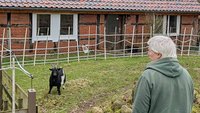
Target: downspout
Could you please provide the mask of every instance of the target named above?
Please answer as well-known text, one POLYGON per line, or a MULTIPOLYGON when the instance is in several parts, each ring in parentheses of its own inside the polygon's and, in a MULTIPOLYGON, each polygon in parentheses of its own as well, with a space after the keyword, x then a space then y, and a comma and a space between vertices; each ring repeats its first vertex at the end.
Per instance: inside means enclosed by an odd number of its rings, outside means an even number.
MULTIPOLYGON (((97 42, 96 42, 98 45, 100 38, 100 34, 99 36, 100 32, 100 14, 97 14, 97 42)), ((99 45, 97 47, 99 50, 99 45)))
POLYGON ((31 49, 33 49, 32 36, 32 13, 29 13, 29 23, 30 21, 29 28, 29 38, 30 36, 29 47, 30 48, 29 52, 30 52, 34 51, 31 49))

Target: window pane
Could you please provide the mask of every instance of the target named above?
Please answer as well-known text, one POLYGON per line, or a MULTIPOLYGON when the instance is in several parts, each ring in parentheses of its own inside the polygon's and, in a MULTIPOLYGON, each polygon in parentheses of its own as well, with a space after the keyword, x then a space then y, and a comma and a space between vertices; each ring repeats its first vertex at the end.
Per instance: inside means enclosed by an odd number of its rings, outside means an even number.
POLYGON ((61 21, 60 25, 61 23, 60 27, 61 25, 60 31, 60 35, 72 35, 73 33, 73 15, 61 15, 61 21))
POLYGON ((177 16, 170 16, 169 19, 169 29, 170 33, 176 33, 177 25, 177 16))
POLYGON ((163 16, 159 15, 156 15, 155 18, 155 26, 154 33, 157 34, 163 34, 163 16))
POLYGON ((50 15, 48 14, 38 14, 37 17, 37 35, 42 36, 46 35, 50 35, 50 15))

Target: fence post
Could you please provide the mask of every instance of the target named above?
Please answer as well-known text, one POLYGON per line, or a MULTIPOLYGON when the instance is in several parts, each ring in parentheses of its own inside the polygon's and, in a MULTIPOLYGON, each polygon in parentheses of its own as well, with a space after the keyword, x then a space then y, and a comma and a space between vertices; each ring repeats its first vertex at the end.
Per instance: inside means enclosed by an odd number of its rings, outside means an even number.
POLYGON ((12 113, 15 113, 15 108, 16 110, 15 103, 15 90, 16 92, 15 85, 15 59, 13 55, 12 58, 12 113))
POLYGON ((58 43, 57 50, 57 66, 59 64, 59 60, 60 48, 60 40, 61 36, 59 35, 58 43))
POLYGON ((115 25, 115 34, 114 38, 115 36, 114 41, 114 57, 116 57, 117 52, 116 48, 117 40, 117 35, 116 37, 117 33, 117 27, 115 25))
MULTIPOLYGON (((1 58, 0 58, 0 95, 2 95, 0 96, 0 111, 2 111, 3 108, 3 86, 2 86, 2 70, 1 70, 1 64, 3 64, 1 63, 1 58)), ((2 57, 2 56, 1 56, 2 57)))
POLYGON ((142 26, 142 58, 144 54, 144 26, 142 26))
POLYGON ((193 32, 193 28, 192 27, 191 31, 189 43, 188 53, 188 57, 190 55, 190 51, 192 39, 193 32))
POLYGON ((36 93, 35 89, 28 89, 28 113, 36 113, 36 93))
MULTIPOLYGON (((68 36, 68 64, 69 62, 69 57, 70 47, 69 49, 70 45, 70 39, 69 38, 71 37, 68 36)), ((68 27, 68 35, 70 34, 70 27, 68 27)))
POLYGON ((133 26, 132 33, 131 48, 131 56, 132 58, 133 48, 134 44, 133 46, 135 32, 135 26, 133 26))
MULTIPOLYGON (((89 33, 88 38, 88 50, 90 50, 90 37, 91 39, 90 35, 91 37, 90 25, 88 29, 88 35, 89 33)), ((89 56, 89 51, 87 54, 87 61, 89 56)))
POLYGON ((11 54, 12 50, 12 44, 11 33, 11 29, 12 28, 8 27, 8 32, 7 30, 8 34, 7 32, 8 44, 8 48, 10 51, 9 50, 10 60, 10 67, 12 64, 11 60, 12 62, 12 56, 11 58, 12 52, 11 54))
POLYGON ((124 29, 124 39, 123 52, 123 56, 125 56, 126 47, 125 49, 126 43, 126 23, 124 26, 125 31, 124 29))
POLYGON ((23 56, 22 61, 22 66, 24 66, 24 62, 26 49, 26 44, 27 32, 27 28, 26 28, 24 40, 24 46, 23 50, 23 54, 22 58, 23 56))
POLYGON ((185 27, 184 32, 182 43, 181 52, 181 57, 183 55, 184 45, 185 41, 184 43, 185 39, 186 29, 185 27))
POLYGON ((106 60, 107 59, 106 52, 106 28, 104 26, 104 59, 106 60))
POLYGON ((2 42, 1 47, 2 45, 1 52, 1 63, 3 61, 3 57, 4 49, 4 43, 5 33, 5 29, 4 27, 3 33, 2 42))
POLYGON ((76 42, 77 46, 77 52, 78 58, 78 62, 80 62, 80 58, 79 47, 79 40, 78 38, 76 42))
POLYGON ((48 36, 47 36, 45 48, 45 53, 44 62, 44 66, 46 63, 47 56, 48 48, 48 36))
POLYGON ((96 31, 95 44, 95 59, 96 61, 97 48, 98 39, 98 35, 97 30, 98 32, 97 27, 96 25, 96 31))
POLYGON ((35 66, 37 54, 38 41, 38 36, 37 39, 35 47, 34 60, 34 66, 35 66))
POLYGON ((198 54, 199 56, 200 54, 200 42, 197 43, 199 43, 198 54))

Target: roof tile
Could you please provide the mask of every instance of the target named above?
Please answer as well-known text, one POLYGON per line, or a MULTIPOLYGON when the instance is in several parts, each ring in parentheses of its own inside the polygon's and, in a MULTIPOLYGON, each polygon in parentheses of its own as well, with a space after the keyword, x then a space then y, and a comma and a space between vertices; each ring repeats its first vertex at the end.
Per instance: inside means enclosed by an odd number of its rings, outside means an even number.
POLYGON ((197 2, 197 0, 164 0, 166 1, 160 0, 0 0, 0 7, 5 7, 9 8, 10 7, 14 7, 19 8, 17 7, 24 8, 36 8, 40 7, 60 9, 86 9, 93 10, 91 9, 108 10, 115 10, 130 11, 128 10, 135 11, 172 11, 191 12, 196 12, 200 13, 200 3, 197 2))

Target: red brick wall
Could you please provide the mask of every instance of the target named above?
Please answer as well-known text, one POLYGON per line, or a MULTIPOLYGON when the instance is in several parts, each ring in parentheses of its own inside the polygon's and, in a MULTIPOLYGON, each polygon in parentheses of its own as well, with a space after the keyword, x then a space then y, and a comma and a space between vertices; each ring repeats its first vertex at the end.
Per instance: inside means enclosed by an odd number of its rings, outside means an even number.
POLYGON ((147 19, 145 15, 140 14, 139 16, 139 20, 138 23, 141 24, 145 24, 147 19))
POLYGON ((128 34, 132 34, 133 32, 133 27, 136 22, 136 16, 135 15, 131 15, 127 17, 126 22, 126 33, 128 34))
POLYGON ((79 37, 80 41, 79 43, 80 45, 87 44, 94 45, 95 43, 97 31, 97 15, 79 15, 79 37), (89 36, 82 36, 85 35, 89 35, 87 34, 92 34, 89 36), (88 41, 89 39, 89 43, 88 41))
POLYGON ((0 13, 0 24, 7 24, 7 14, 5 13, 0 13))
POLYGON ((2 38, 3 37, 3 33, 4 34, 4 38, 8 37, 6 35, 6 28, 2 27, 0 27, 0 38, 2 38), (5 30, 4 31, 4 29, 5 29, 5 30))
MULTIPOLYGON (((0 13, 0 25, 6 25, 7 24, 7 14, 6 13, 0 13)), ((2 38, 3 37, 3 31, 4 31, 4 28, 3 27, 0 27, 0 38, 2 38)), ((5 36, 4 37, 5 37, 5 36)))
POLYGON ((24 14, 22 14, 20 13, 21 14, 17 13, 18 14, 13 13, 15 14, 11 13, 11 24, 20 24, 25 25, 30 23, 29 14, 28 13, 24 14))
POLYGON ((25 37, 25 33, 27 37, 27 38, 31 38, 29 36, 30 30, 29 32, 29 28, 24 26, 25 27, 19 27, 15 26, 17 27, 11 27, 11 35, 13 38, 24 39, 25 37), (27 33, 26 31, 27 28, 27 33))
POLYGON ((11 36, 15 38, 24 38, 25 36, 25 32, 27 28, 27 33, 26 33, 29 38, 29 31, 30 33, 28 25, 30 24, 30 20, 29 15, 28 13, 24 14, 18 14, 20 13, 15 14, 11 13, 11 27, 12 25, 11 32, 12 30, 11 36))
POLYGON ((96 23, 97 22, 97 18, 96 20, 97 16, 98 15, 86 15, 84 14, 82 15, 83 14, 79 15, 79 23, 96 23))
POLYGON ((181 16, 181 34, 184 34, 184 30, 186 34, 191 34, 191 30, 193 27, 193 33, 196 34, 197 34, 198 24, 198 16, 190 15, 185 15, 181 16))
POLYGON ((184 24, 193 24, 193 21, 192 21, 194 17, 195 16, 189 15, 190 16, 186 15, 184 16, 182 16, 181 19, 181 23, 184 24))
POLYGON ((154 20, 151 20, 151 18, 149 16, 146 16, 146 15, 139 15, 138 23, 139 25, 138 25, 137 31, 138 33, 142 33, 143 32, 143 33, 150 33, 150 26, 148 25, 148 23, 154 20), (142 27, 144 28, 142 29, 142 27), (143 30, 143 31, 142 31, 143 30))

